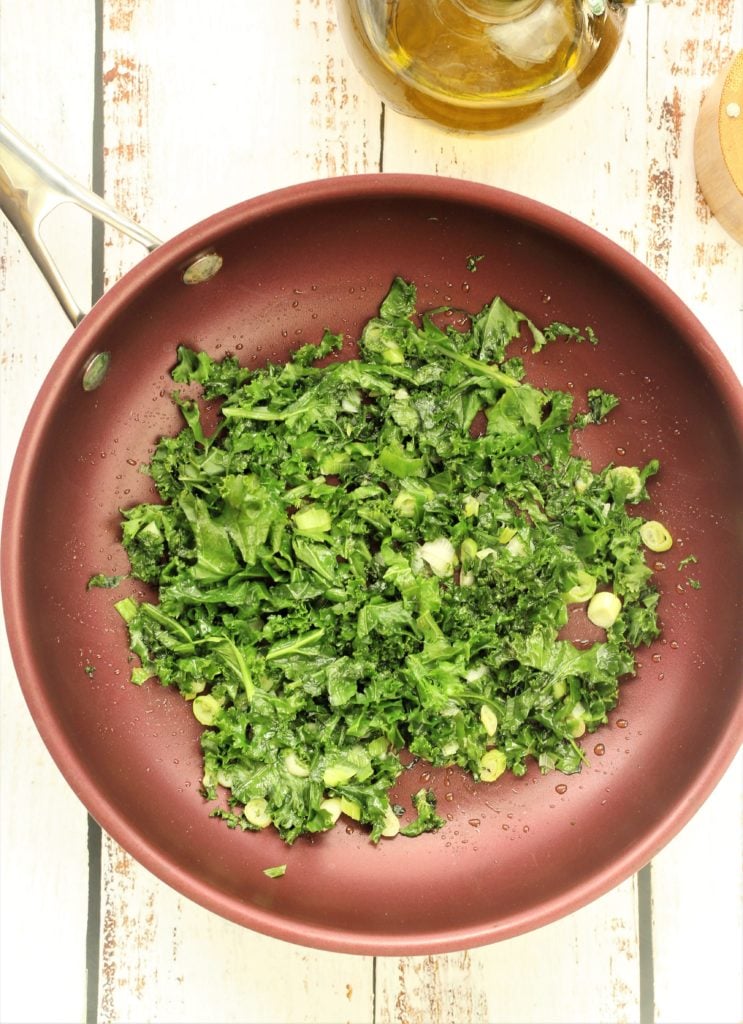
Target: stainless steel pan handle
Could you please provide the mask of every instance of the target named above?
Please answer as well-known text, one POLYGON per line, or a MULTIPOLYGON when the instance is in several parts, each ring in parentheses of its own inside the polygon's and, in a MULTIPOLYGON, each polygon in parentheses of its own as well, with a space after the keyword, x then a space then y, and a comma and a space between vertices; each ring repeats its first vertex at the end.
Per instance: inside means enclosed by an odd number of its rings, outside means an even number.
POLYGON ((51 211, 64 202, 72 202, 96 218, 120 230, 152 251, 161 244, 160 240, 148 231, 110 206, 97 195, 80 185, 40 154, 9 125, 0 118, 0 208, 16 229, 73 325, 77 325, 85 314, 74 298, 42 238, 39 230, 42 222, 51 211))

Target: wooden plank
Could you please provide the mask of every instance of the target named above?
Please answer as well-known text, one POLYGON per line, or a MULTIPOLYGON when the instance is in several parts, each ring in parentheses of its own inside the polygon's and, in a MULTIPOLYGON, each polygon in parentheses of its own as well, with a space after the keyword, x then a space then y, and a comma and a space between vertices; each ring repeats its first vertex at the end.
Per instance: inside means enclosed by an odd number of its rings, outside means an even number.
MULTIPOLYGON (((369 170, 378 152, 379 103, 373 96, 362 102, 348 86, 344 55, 327 0, 285 0, 270 7, 242 4, 205 16, 203 4, 188 0, 136 3, 131 0, 107 0, 103 5, 103 79, 105 114, 105 173, 107 198, 165 238, 214 211, 266 190, 321 176, 369 170), (198 63, 194 62, 194 33, 198 33, 198 63)), ((372 1015, 373 960, 302 949, 235 927, 164 887, 107 837, 103 851, 103 896, 99 1021, 184 1021, 369 1021, 372 1015)), ((113 281, 142 255, 138 248, 112 234, 106 238, 106 277, 113 281)))
MULTIPOLYGON (((388 110, 385 117, 384 170, 417 170, 481 181, 535 198, 587 222, 633 252, 640 245, 644 229, 644 175, 642 171, 646 128, 642 118, 630 116, 633 110, 644 108, 645 18, 634 10, 629 17, 623 46, 603 78, 576 105, 553 120, 515 134, 473 138, 451 135, 388 110), (640 156, 635 166, 627 158, 627 152, 640 156)), ((451 956, 378 962, 378 1004, 382 1021, 518 1022, 523 1021, 632 1021, 640 1018, 640 954, 636 881, 632 878, 586 908, 541 930, 494 946, 451 956), (523 984, 524 964, 537 965, 523 984)))
POLYGON ((743 885, 740 868, 743 845, 743 754, 739 756, 690 824, 652 862, 653 941, 655 1020, 660 1024, 737 1024, 743 1017, 743 990, 741 965, 743 961, 743 885))
MULTIPOLYGON (((0 878, 2 985, 0 989, 0 1019, 13 1022, 80 1021, 86 1013, 87 816, 45 749, 23 701, 11 660, 4 627, 0 633, 2 696, 0 709, 3 768, 0 778, 0 815, 2 819, 2 874, 0 878), (38 983, 38 964, 43 965, 44 983, 38 983), (60 922, 64 922, 64 942, 60 942, 60 922)), ((89 178, 91 163, 92 66, 94 21, 89 3, 79 0, 51 10, 45 0, 2 0, 3 31, 0 40, 3 115, 26 138, 84 182, 89 178), (78 49, 81 59, 70 63, 69 54, 78 49), (48 31, 39 34, 39 24, 45 24, 48 31)), ((15 232, 3 218, 0 224, 0 339, 0 425, 1 493, 4 498, 12 456, 36 391, 72 329, 15 232)), ((59 211, 48 220, 44 235, 83 304, 90 295, 90 227, 87 219, 59 211)))
MULTIPOLYGON (((701 1, 687 4, 686 17, 668 22, 667 13, 656 7, 649 10, 649 38, 652 57, 648 101, 651 146, 648 167, 649 237, 645 260, 679 292, 709 330, 743 378, 743 335, 739 308, 743 270, 743 250, 713 220, 696 183, 693 165, 693 142, 696 119, 705 92, 724 63, 743 42, 743 5, 737 3, 706 4, 701 1)), ((743 849, 743 763, 739 757, 690 825, 653 860, 651 875, 655 1020, 661 1023, 740 1021, 743 1016, 743 899, 740 866, 743 849)))
POLYGON ((159 882, 107 836, 104 844, 101 987, 100 1024, 141 1024, 145 1021, 167 1024, 230 1024, 248 1020, 253 1024, 297 1024, 321 1021, 363 1024, 371 1019, 373 973, 370 959, 309 950, 257 934, 226 921, 186 899, 159 882))
MULTIPOLYGON (((680 293, 715 336, 734 365, 743 373, 739 309, 741 252, 710 219, 695 186, 691 156, 694 117, 704 84, 740 39, 741 4, 681 4, 692 17, 669 16, 668 4, 630 12, 625 50, 604 78, 574 111, 537 131, 502 139, 449 140, 436 130, 387 112, 384 151, 386 169, 417 168, 479 179, 546 201, 595 226, 647 262, 680 293), (654 30, 648 50, 649 74, 644 75, 646 18, 654 30), (539 168, 559 163, 559 173, 546 177, 539 168)), ((644 975, 653 983, 658 1020, 739 1020, 741 981, 739 876, 732 865, 740 859, 740 777, 736 776, 652 866, 655 972, 644 975), (688 880, 696 877, 711 822, 723 848, 715 856, 708 915, 702 899, 690 897, 688 880), (713 983, 699 987, 699 920, 720 922, 721 934, 713 949, 726 951, 709 964, 713 983)), ((435 1005, 442 969, 434 962, 428 967, 415 963, 399 966, 398 998, 405 992, 418 992, 418 1011, 424 1015, 435 1005)), ((479 968, 491 951, 447 961, 447 977, 463 990, 494 975, 479 968)), ((550 972, 530 990, 532 1019, 553 1019, 554 980, 550 972)), ((520 1019, 520 1006, 503 1012, 497 1002, 490 1019, 520 1019)), ((601 971, 600 959, 590 954, 582 958, 588 978, 601 971)), ((588 926, 582 921, 581 938, 601 934, 600 914, 588 926)), ((596 1019, 621 1019, 619 1006, 596 1013, 596 1019)), ((536 935, 523 940, 527 948, 539 940, 536 935)), ((601 904, 581 912, 586 920, 601 904)), ((637 976, 633 996, 639 997, 637 976)))
POLYGON ((640 1020, 638 976, 639 970, 635 881, 630 879, 600 899, 572 915, 529 934, 480 949, 436 956, 377 960, 377 1021, 381 1024, 525 1024, 546 1020, 553 1024, 593 1024, 597 1021, 628 1022, 640 1020))
POLYGON ((578 102, 551 119, 513 133, 484 136, 449 134, 434 126, 385 109, 384 171, 417 171, 478 181, 534 198, 586 222, 633 251, 643 224, 645 181, 635 160, 627 159, 630 153, 642 159, 646 129, 643 119, 633 112, 644 109, 645 49, 645 20, 640 11, 629 11, 622 45, 606 72, 578 102))
MULTIPOLYGON (((167 237, 216 211, 263 192, 314 178, 376 170, 379 147, 379 101, 373 96, 351 90, 344 50, 333 17, 331 0, 282 0, 270 9, 250 4, 235 5, 217 17, 204 17, 204 6, 194 1, 134 4, 128 0, 105 0, 103 81, 106 110, 106 194, 110 202, 167 237), (193 31, 198 31, 198 63, 193 58, 193 31)), ((112 280, 139 255, 134 249, 126 258, 109 253, 107 276, 112 280)))
POLYGON ((696 121, 704 94, 733 51, 743 45, 743 4, 738 0, 730 0, 712 5, 700 0, 690 0, 685 6, 684 18, 670 18, 663 6, 649 7, 649 64, 647 104, 648 150, 646 161, 647 243, 638 255, 675 290, 694 311, 742 374, 740 320, 736 317, 739 307, 742 249, 713 218, 697 184, 694 169, 693 146, 696 121))

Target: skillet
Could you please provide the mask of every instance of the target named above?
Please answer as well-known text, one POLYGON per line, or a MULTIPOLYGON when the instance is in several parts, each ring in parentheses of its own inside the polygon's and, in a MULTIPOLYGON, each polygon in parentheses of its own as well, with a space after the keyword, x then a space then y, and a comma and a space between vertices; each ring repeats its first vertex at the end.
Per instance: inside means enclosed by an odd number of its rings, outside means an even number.
POLYGON ((8 488, 2 531, 2 592, 10 645, 22 690, 40 734, 69 784, 102 827, 152 872, 189 898, 241 925, 291 942, 343 952, 390 955, 428 954, 478 946, 522 933, 576 910, 637 871, 682 828, 709 794, 739 747, 743 733, 743 392, 724 356, 683 302, 637 260, 589 227, 533 200, 470 182, 415 175, 363 175, 313 182, 257 197, 210 217, 163 244, 113 286, 80 322, 41 387, 18 446, 8 488), (638 676, 625 682, 610 721, 583 744, 590 762, 577 776, 542 775, 532 766, 525 777, 477 785, 462 775, 417 764, 401 778, 400 803, 424 783, 438 791, 448 825, 438 833, 372 845, 353 822, 288 848, 270 830, 257 834, 227 830, 200 796, 199 726, 180 696, 153 683, 132 687, 125 627, 112 606, 129 584, 115 592, 85 589, 92 574, 127 572, 119 539, 119 508, 155 497, 141 470, 160 435, 176 433, 182 421, 168 394, 176 344, 186 342, 219 357, 231 351, 250 367, 283 360, 296 345, 318 340, 325 326, 353 339, 398 274, 416 283, 423 306, 450 304, 475 311, 497 294, 538 321, 590 325, 600 338, 599 346, 549 346, 530 371, 534 383, 584 393, 591 386, 616 391, 622 403, 605 427, 584 435, 584 453, 596 464, 662 462, 643 515, 666 522, 676 543, 657 565, 662 637, 639 655, 638 676), (182 277, 198 255, 218 252, 222 269, 191 288, 182 277), (692 553, 701 589, 691 589, 677 564, 692 553), (90 381, 91 359, 107 352, 107 372, 90 381), (283 879, 268 879, 262 869, 282 862, 289 866, 283 879))

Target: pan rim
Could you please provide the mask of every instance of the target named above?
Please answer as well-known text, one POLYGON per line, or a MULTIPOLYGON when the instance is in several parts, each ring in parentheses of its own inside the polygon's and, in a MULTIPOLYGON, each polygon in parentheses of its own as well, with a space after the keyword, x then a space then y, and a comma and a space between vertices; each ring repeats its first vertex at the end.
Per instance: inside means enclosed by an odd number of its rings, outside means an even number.
POLYGON ((59 729, 34 668, 34 657, 12 594, 22 572, 24 501, 30 478, 30 458, 44 432, 42 415, 67 377, 78 372, 79 358, 149 281, 178 266, 228 232, 258 219, 303 206, 347 199, 413 197, 480 206, 555 233, 610 267, 614 274, 640 287, 649 302, 674 321, 709 373, 730 416, 743 450, 743 389, 728 360, 699 320, 666 283, 626 250, 590 226, 557 209, 530 198, 489 185, 430 175, 384 173, 355 175, 304 182, 251 198, 210 216, 177 234, 127 272, 99 301, 72 334, 48 372, 28 415, 11 467, 3 515, 0 563, 3 608, 9 644, 21 689, 36 726, 61 773, 88 811, 117 842, 156 876, 198 904, 238 924, 285 941, 336 952, 392 956, 450 952, 496 942, 540 927, 577 910, 615 887, 649 861, 685 826, 711 793, 734 758, 743 737, 743 687, 736 709, 692 785, 666 811, 664 816, 606 869, 586 876, 534 907, 484 926, 468 926, 437 933, 383 934, 372 931, 343 932, 268 912, 241 902, 197 881, 148 840, 126 816, 111 805, 88 772, 66 733, 59 729))

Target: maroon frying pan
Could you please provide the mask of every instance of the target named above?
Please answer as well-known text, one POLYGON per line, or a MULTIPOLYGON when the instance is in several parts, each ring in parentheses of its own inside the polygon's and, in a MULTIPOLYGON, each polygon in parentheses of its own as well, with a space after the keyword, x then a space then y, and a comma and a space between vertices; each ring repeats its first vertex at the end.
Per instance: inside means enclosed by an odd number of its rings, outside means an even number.
POLYGON ((186 896, 234 922, 292 942, 349 953, 423 954, 473 947, 525 932, 573 911, 612 888, 645 864, 695 813, 731 762, 743 735, 743 391, 722 354, 691 312, 643 265, 592 229, 544 205, 487 186, 427 176, 369 175, 314 182, 264 195, 212 216, 157 248, 117 283, 81 321, 48 375, 28 419, 13 466, 3 521, 2 593, 14 664, 32 716, 60 771, 101 826, 146 867, 186 896), (199 725, 179 695, 153 683, 131 686, 126 633, 112 603, 126 591, 85 590, 91 574, 126 572, 127 561, 119 545, 118 508, 155 497, 141 469, 160 435, 174 433, 182 424, 167 394, 176 345, 185 341, 218 356, 231 351, 251 367, 285 359, 293 346, 319 338, 324 326, 353 337, 398 274, 416 282, 423 305, 452 304, 474 310, 497 294, 541 324, 554 320, 595 328, 600 345, 549 345, 531 369, 536 383, 584 392, 595 385, 618 393, 623 403, 605 427, 584 433, 584 451, 597 463, 662 461, 644 515, 666 522, 677 542, 657 566, 663 634, 652 649, 641 651, 639 674, 625 683, 609 723, 583 743, 590 763, 576 776, 528 774, 478 786, 457 772, 412 767, 403 777, 404 795, 427 782, 437 790, 447 826, 435 834, 370 844, 365 831, 352 823, 287 848, 275 834, 232 831, 213 818, 200 795, 199 725), (220 272, 193 286, 184 285, 183 273, 197 255, 216 252, 222 260, 220 272), (689 588, 677 564, 691 553, 700 589, 689 588), (108 371, 91 380, 85 371, 98 353, 109 353, 108 371), (289 868, 281 880, 266 878, 262 869, 285 862, 289 868), (480 257, 475 274, 466 268, 470 257, 480 257))

